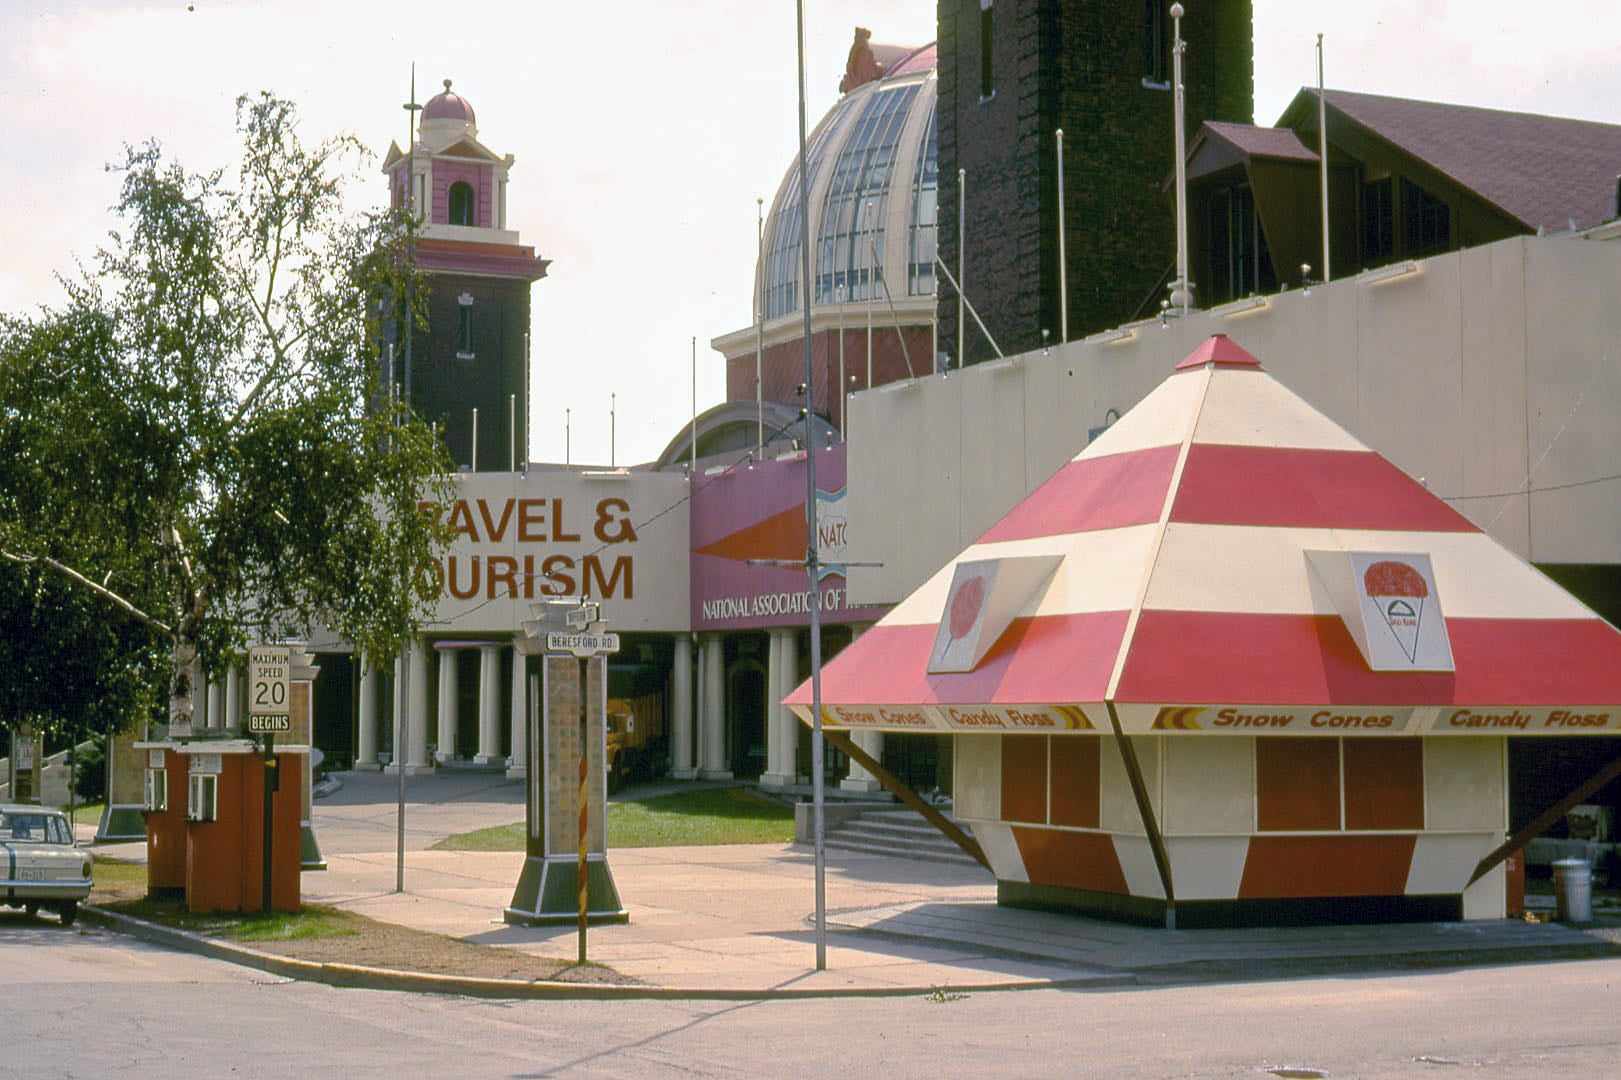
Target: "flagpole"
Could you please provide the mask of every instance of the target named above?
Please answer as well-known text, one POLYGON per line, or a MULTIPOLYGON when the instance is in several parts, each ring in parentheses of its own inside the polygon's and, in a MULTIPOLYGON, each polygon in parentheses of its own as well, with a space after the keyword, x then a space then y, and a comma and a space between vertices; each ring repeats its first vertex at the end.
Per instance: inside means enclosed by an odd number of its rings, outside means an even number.
POLYGON ((1324 86, 1323 34, 1319 32, 1317 36, 1319 147, 1320 161, 1320 186, 1322 237, 1322 255, 1321 280, 1326 283, 1331 280, 1330 255, 1328 172, 1328 159, 1326 133, 1326 108, 1324 86))
POLYGON ((1177 280, 1171 299, 1172 305, 1179 308, 1181 314, 1186 315, 1191 305, 1188 261, 1186 169, 1184 118, 1183 55, 1185 44, 1181 37, 1180 26, 1183 10, 1181 3, 1173 3, 1169 10, 1173 20, 1173 96, 1176 212, 1177 280))
MULTIPOLYGON (((823 763, 824 759, 820 673, 820 596, 818 566, 815 449, 812 434, 813 371, 810 296, 811 273, 810 244, 800 243, 801 263, 805 392, 803 418, 803 429, 806 463, 807 570, 812 600, 809 606, 812 700, 812 752, 813 822, 815 861, 815 950, 817 971, 826 970, 826 927, 823 763)), ((805 56, 804 0, 796 0, 798 59, 799 189, 801 227, 809 233, 805 56)))

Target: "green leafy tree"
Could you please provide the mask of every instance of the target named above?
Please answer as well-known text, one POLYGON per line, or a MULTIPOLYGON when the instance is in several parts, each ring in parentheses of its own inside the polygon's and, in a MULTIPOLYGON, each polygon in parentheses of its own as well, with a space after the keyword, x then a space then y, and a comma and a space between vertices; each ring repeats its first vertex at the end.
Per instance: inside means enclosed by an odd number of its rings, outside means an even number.
POLYGON ((414 223, 398 212, 345 215, 342 192, 366 153, 350 136, 305 145, 292 103, 264 93, 236 102, 243 154, 235 174, 187 172, 152 143, 126 149, 117 229, 88 272, 68 282, 62 308, 0 322, 0 448, 16 456, 0 469, 0 550, 17 569, 45 568, 79 591, 70 608, 136 624, 165 652, 170 730, 188 733, 198 665, 216 673, 248 641, 302 635, 324 626, 384 663, 395 655, 430 603, 413 579, 449 538, 446 528, 418 510, 419 501, 448 498, 452 467, 437 433, 403 409, 379 376, 384 320, 412 295, 414 223))

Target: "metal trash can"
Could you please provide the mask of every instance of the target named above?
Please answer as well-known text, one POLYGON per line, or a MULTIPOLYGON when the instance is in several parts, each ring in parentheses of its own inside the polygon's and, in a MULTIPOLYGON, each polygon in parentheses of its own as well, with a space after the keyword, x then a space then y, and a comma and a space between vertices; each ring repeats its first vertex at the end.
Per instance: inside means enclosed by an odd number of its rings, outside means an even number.
POLYGON ((1586 860, 1571 858, 1555 860, 1552 864, 1555 885, 1556 917, 1558 921, 1574 923, 1592 922, 1592 867, 1586 860))

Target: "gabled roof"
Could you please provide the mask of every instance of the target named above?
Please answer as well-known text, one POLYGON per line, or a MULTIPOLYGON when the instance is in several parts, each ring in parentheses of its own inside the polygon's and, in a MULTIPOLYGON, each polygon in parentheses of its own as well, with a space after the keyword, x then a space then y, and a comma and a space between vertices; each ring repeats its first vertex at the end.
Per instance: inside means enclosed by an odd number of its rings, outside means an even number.
MULTIPOLYGON (((1314 710, 1396 717, 1381 734, 1447 731, 1457 714, 1500 716, 1556 707, 1605 717, 1605 729, 1621 728, 1621 634, 1410 477, 1274 380, 1237 344, 1218 334, 1195 351, 1155 390, 829 664, 822 679, 825 722, 890 730, 1107 730, 1116 709, 1126 731, 1197 729, 1205 707, 1262 707, 1305 723, 1314 710), (1007 618, 984 616, 999 567, 1054 556, 1060 560, 1007 618), (977 657, 970 670, 940 662, 941 641, 977 657), (1377 605, 1395 598, 1406 606, 1400 620, 1377 605), (987 625, 994 641, 970 640, 987 625)), ((808 684, 786 698, 803 720, 810 716, 808 684)))
MULTIPOLYGON (((1326 108, 1393 147, 1417 159, 1505 212, 1529 229, 1589 227, 1614 217, 1617 177, 1621 172, 1621 125, 1335 90, 1325 91, 1326 108)), ((1279 126, 1316 130, 1317 90, 1304 87, 1285 111, 1279 126)))
POLYGON ((463 137, 455 142, 435 152, 434 157, 453 157, 470 158, 479 160, 500 161, 500 157, 472 137, 463 137))
MULTIPOLYGON (((418 158, 429 158, 452 157, 501 163, 504 159, 472 137, 464 136, 438 150, 428 150, 419 142, 418 158)), ((380 171, 386 174, 391 173, 400 161, 408 155, 396 142, 392 142, 385 156, 380 171)))
POLYGON ((1223 142, 1244 158, 1262 158, 1298 161, 1314 164, 1318 161, 1317 151, 1304 145, 1297 134, 1288 128, 1269 128, 1252 125, 1215 121, 1204 121, 1200 134, 1214 141, 1223 142))
MULTIPOLYGON (((1255 161, 1275 161, 1316 167, 1318 154, 1304 145, 1294 131, 1287 128, 1267 128, 1227 122, 1204 121, 1188 148, 1187 178, 1192 181, 1238 165, 1248 168, 1255 161)), ((1167 175, 1161 183, 1162 190, 1170 190, 1176 181, 1173 173, 1167 175)))

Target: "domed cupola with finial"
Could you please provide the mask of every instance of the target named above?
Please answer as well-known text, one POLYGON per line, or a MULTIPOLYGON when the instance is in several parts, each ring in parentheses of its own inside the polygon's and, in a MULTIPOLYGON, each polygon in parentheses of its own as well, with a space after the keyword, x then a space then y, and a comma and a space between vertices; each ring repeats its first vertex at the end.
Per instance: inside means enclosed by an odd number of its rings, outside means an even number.
POLYGON ((516 244, 518 235, 507 227, 507 183, 514 156, 499 156, 478 140, 475 113, 470 101, 452 90, 452 80, 444 79, 442 91, 420 106, 413 102, 406 107, 415 122, 409 151, 392 144, 382 169, 389 176, 393 206, 409 205, 423 220, 423 237, 451 240, 516 244))

